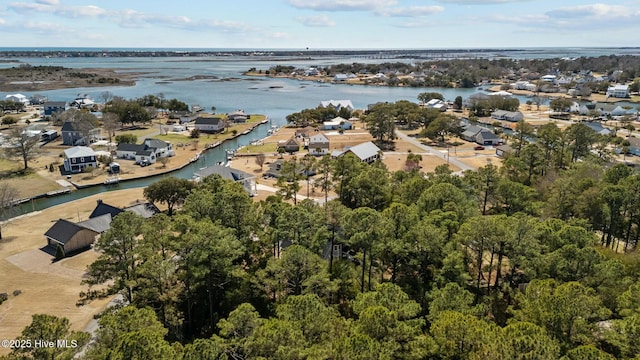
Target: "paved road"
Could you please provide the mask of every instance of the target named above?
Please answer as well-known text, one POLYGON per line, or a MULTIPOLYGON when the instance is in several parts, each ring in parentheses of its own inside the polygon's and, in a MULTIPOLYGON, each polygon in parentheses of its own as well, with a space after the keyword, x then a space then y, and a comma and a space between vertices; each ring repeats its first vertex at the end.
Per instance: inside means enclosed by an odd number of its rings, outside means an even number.
POLYGON ((459 168, 461 172, 465 170, 476 170, 477 168, 473 166, 467 164, 461 161, 455 157, 450 156, 445 152, 443 152, 439 149, 423 144, 415 138, 396 130, 396 134, 399 138, 408 142, 426 151, 459 168))

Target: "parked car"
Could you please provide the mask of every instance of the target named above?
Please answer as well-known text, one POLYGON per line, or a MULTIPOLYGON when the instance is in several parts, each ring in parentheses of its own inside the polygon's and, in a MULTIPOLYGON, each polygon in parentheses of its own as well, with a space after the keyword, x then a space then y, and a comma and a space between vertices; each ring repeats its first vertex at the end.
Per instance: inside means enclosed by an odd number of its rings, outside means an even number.
POLYGON ((142 167, 145 167, 151 164, 147 161, 142 161, 138 164, 142 167))
POLYGON ((486 148, 483 146, 477 145, 479 146, 474 147, 474 150, 483 150, 486 148))

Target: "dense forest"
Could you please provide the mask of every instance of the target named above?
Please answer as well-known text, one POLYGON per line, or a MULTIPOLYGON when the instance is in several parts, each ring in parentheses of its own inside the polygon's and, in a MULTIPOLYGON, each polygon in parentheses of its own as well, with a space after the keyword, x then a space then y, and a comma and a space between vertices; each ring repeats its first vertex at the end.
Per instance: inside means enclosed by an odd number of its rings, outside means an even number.
MULTIPOLYGON (((513 138, 514 151, 500 168, 490 163, 476 171, 454 174, 445 164, 426 174, 407 160, 407 169, 391 173, 381 161, 366 165, 350 154, 336 159, 325 157, 314 163, 318 173, 314 178, 299 178, 295 162, 280 194, 255 203, 239 184, 212 175, 199 183, 168 177, 144 189, 146 198, 166 205, 171 211, 146 219, 128 211, 118 215, 94 246, 100 255, 89 268, 77 306, 118 293, 119 304, 102 313, 95 339, 80 357, 86 359, 632 359, 640 355, 640 262, 636 250, 640 236, 640 176, 624 164, 611 165, 595 151, 599 138, 584 124, 575 124, 564 132, 551 122, 537 130, 535 143, 513 138), (311 200, 295 201, 295 193, 304 181, 315 190, 335 193, 335 199, 320 203, 311 200)), ((21 338, 67 339, 84 345, 90 335, 71 331, 67 320, 37 313, 21 338)), ((8 359, 70 359, 75 351, 60 348, 16 349, 8 359)))

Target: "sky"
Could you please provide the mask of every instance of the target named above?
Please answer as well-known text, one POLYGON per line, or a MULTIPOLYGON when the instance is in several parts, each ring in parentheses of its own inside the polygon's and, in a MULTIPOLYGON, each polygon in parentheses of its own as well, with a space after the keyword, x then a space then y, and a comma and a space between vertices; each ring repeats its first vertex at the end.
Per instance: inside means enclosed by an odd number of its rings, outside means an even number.
POLYGON ((415 49, 558 47, 640 47, 637 37, 640 32, 640 0, 607 0, 601 3, 578 0, 296 0, 183 0, 179 1, 151 0, 24 0, 12 1, 0 0, 0 47, 195 48, 268 49, 415 49))

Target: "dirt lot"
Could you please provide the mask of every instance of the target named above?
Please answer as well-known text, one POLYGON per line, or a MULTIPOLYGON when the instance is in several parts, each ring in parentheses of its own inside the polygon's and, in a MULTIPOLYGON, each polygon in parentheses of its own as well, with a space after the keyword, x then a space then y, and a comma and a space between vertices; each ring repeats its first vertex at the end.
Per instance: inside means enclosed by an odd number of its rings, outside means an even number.
MULTIPOLYGON (((79 292, 87 288, 80 284, 85 267, 97 258, 96 252, 91 250, 56 263, 51 263, 52 257, 39 249, 46 245, 46 240, 43 235, 56 219, 63 218, 73 221, 86 220, 94 208, 98 199, 115 206, 127 206, 137 199, 142 199, 142 189, 132 189, 100 194, 13 219, 3 225, 2 233, 3 237, 0 243, 0 292, 8 292, 9 300, 0 305, 0 339, 11 339, 19 336, 23 328, 31 322, 31 314, 44 313, 70 318, 73 330, 82 330, 88 324, 92 317, 104 307, 109 300, 96 301, 84 307, 75 307, 79 292), (22 292, 16 296, 12 295, 15 290, 22 292)), ((0 355, 8 353, 7 349, 0 349, 0 355)))

